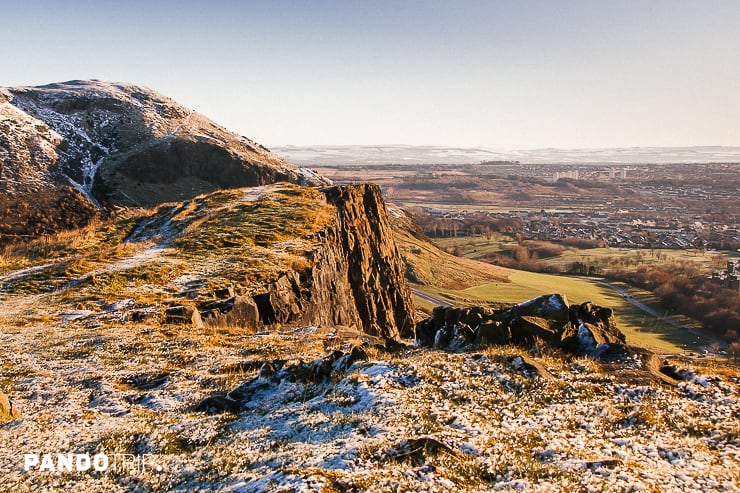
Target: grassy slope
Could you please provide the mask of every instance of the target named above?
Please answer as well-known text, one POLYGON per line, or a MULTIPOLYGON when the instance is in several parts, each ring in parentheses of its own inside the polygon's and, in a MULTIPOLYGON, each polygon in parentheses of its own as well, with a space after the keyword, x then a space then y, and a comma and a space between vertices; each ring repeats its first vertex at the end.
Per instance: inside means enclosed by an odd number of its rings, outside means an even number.
POLYGON ((509 269, 482 263, 462 257, 457 257, 442 251, 424 238, 415 229, 413 224, 406 217, 396 217, 392 215, 391 220, 395 234, 395 241, 404 260, 413 272, 412 278, 420 285, 425 286, 440 287, 448 289, 463 289, 494 281, 505 282, 513 271, 509 269))

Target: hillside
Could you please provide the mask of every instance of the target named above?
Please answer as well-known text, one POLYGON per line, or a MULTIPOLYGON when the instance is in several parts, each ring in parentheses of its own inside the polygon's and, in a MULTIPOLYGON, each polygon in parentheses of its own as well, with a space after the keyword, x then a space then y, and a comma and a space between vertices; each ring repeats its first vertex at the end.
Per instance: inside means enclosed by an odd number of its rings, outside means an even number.
POLYGON ((219 191, 181 203, 163 205, 149 211, 131 211, 121 219, 6 250, 5 261, 1 264, 0 289, 6 317, 13 317, 23 305, 22 318, 38 311, 51 319, 126 320, 180 321, 192 325, 208 324, 238 326, 251 330, 281 325, 316 325, 343 326, 383 338, 409 337, 413 329, 410 293, 403 277, 403 268, 393 240, 379 188, 364 184, 320 190, 281 183, 273 186, 219 191))
POLYGON ((30 211, 34 217, 30 220, 25 213, 8 213, 0 223, 0 241, 21 237, 35 236, 87 223, 98 211, 107 212, 118 206, 150 207, 160 203, 183 200, 223 188, 254 186, 284 181, 320 185, 329 183, 309 170, 297 168, 248 138, 232 133, 203 116, 150 89, 134 85, 90 80, 51 84, 46 86, 0 88, 0 204, 7 210, 30 211), (77 205, 79 213, 62 224, 54 215, 63 197, 77 205))
POLYGON ((406 277, 410 282, 424 286, 456 290, 464 289, 492 282, 507 282, 514 270, 500 267, 477 261, 451 255, 441 250, 429 241, 421 229, 405 211, 398 207, 391 204, 388 209, 396 243, 406 266, 406 277))

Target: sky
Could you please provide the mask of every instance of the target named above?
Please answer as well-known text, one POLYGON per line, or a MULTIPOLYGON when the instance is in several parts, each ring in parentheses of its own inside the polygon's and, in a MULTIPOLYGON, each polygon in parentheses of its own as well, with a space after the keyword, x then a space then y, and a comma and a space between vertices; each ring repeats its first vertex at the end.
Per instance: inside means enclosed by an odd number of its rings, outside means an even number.
POLYGON ((0 86, 37 85, 76 79, 97 79, 136 83, 150 87, 207 116, 230 129, 269 146, 308 145, 396 144, 523 149, 717 145, 740 146, 740 1, 704 0, 471 1, 463 0, 212 1, 0 0, 0 86))

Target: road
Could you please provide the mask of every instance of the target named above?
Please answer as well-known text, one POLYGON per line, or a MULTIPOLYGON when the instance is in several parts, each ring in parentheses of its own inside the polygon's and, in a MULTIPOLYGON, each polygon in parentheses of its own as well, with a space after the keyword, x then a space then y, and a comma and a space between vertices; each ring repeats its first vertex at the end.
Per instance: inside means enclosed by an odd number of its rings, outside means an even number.
POLYGON ((446 301, 440 299, 418 290, 412 289, 412 293, 416 296, 422 299, 438 306, 450 307, 452 304, 446 301))
POLYGON ((636 299, 626 290, 618 286, 602 281, 594 281, 598 284, 611 289, 619 293, 624 299, 632 304, 639 309, 650 315, 659 319, 664 322, 677 328, 683 329, 698 337, 702 337, 720 345, 725 345, 724 341, 706 333, 680 323, 669 317, 662 315, 657 311, 636 299))

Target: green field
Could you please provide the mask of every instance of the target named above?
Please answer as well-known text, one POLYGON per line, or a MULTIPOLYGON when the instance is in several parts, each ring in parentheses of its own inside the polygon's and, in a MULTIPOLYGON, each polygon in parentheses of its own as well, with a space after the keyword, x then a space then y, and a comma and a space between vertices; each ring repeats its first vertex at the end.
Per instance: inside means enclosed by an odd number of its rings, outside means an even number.
MULTIPOLYGON (((518 303, 541 295, 555 292, 565 294, 570 303, 580 303, 590 301, 598 305, 610 307, 614 310, 619 328, 625 333, 629 344, 651 348, 664 353, 678 353, 697 350, 712 343, 712 339, 696 336, 685 330, 679 329, 656 318, 642 311, 626 300, 617 292, 607 287, 597 284, 595 279, 563 276, 517 271, 511 277, 511 283, 496 282, 458 291, 454 291, 424 287, 417 288, 441 298, 449 298, 456 303, 473 304, 477 301, 492 301, 504 303, 518 303)), ((644 292, 630 291, 635 297, 650 304, 644 292)))
POLYGON ((432 241, 437 247, 446 250, 457 248, 461 256, 473 259, 479 259, 494 254, 502 253, 503 251, 516 245, 516 241, 510 237, 505 235, 493 234, 489 241, 484 237, 474 237, 468 236, 452 238, 433 238, 432 241))

